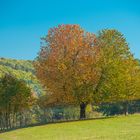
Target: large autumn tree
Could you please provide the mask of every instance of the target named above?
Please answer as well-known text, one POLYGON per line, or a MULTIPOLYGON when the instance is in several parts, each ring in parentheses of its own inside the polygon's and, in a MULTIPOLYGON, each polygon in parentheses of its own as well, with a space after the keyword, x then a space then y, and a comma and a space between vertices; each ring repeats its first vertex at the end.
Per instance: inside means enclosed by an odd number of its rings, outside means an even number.
POLYGON ((88 103, 91 103, 93 100, 93 91, 94 85, 96 85, 98 81, 99 77, 99 71, 96 66, 98 63, 99 58, 98 47, 94 47, 95 34, 90 33, 86 32, 78 25, 60 25, 56 27, 49 30, 48 35, 42 38, 44 46, 40 49, 39 55, 35 64, 36 72, 37 76, 45 87, 47 87, 49 95, 48 96, 48 100, 45 104, 54 104, 52 105, 59 104, 78 104, 80 107, 80 118, 85 118, 85 109, 88 103))
POLYGON ((138 75, 137 65, 131 53, 127 43, 125 39, 121 33, 115 30, 101 30, 96 37, 94 34, 86 32, 77 25, 60 25, 56 27, 49 30, 48 35, 43 38, 42 37, 43 43, 37 59, 35 63, 36 72, 37 76, 48 91, 46 105, 65 104, 78 104, 80 107, 80 119, 85 118, 85 109, 88 103, 114 102, 124 100, 130 100, 139 97, 138 90, 139 81, 137 79, 137 83, 131 80, 128 80, 130 76, 134 75, 138 75), (130 89, 127 88, 133 84, 131 88, 137 85, 134 92, 130 94, 130 89))

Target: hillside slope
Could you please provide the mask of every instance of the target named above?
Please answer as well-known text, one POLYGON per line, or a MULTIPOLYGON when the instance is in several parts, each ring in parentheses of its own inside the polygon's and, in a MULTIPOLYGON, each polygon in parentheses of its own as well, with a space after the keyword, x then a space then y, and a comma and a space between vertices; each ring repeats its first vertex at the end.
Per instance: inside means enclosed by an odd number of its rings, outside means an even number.
POLYGON ((16 78, 24 80, 27 84, 28 85, 30 86, 33 91, 34 92, 38 95, 42 94, 42 89, 40 84, 35 75, 35 71, 32 63, 33 63, 32 61, 28 60, 20 60, 12 59, 4 58, 0 58, 0 77, 5 74, 5 73, 14 75, 16 78))

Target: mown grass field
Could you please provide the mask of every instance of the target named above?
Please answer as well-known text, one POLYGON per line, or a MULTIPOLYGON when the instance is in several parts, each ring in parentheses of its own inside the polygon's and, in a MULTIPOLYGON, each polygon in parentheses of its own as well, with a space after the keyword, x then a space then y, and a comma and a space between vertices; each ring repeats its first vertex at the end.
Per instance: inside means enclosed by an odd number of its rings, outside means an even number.
POLYGON ((73 122, 61 123, 51 124, 40 126, 26 128, 12 131, 0 134, 0 140, 140 140, 140 114, 134 114, 136 115, 122 116, 104 119, 92 120, 79 121, 73 122))

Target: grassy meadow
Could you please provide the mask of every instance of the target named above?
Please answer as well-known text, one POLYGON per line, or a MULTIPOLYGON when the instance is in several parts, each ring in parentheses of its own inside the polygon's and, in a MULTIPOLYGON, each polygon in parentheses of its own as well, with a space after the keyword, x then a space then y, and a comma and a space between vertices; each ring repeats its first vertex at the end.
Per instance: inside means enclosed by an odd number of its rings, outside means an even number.
POLYGON ((52 124, 48 124, 40 126, 31 127, 15 130, 9 132, 1 133, 0 136, 0 140, 140 140, 140 114, 137 114, 133 115, 125 116, 121 116, 110 118, 92 120, 88 120, 71 122, 60 123, 52 124))

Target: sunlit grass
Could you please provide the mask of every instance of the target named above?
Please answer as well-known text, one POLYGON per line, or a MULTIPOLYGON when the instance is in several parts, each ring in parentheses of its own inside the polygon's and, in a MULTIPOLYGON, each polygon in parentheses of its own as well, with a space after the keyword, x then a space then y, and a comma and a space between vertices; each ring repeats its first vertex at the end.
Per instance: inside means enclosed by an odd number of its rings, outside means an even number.
POLYGON ((16 130, 13 131, 0 134, 0 140, 140 140, 140 114, 134 114, 136 115, 122 116, 104 119, 92 120, 80 121, 64 123, 49 124, 47 125, 33 127, 16 130))

